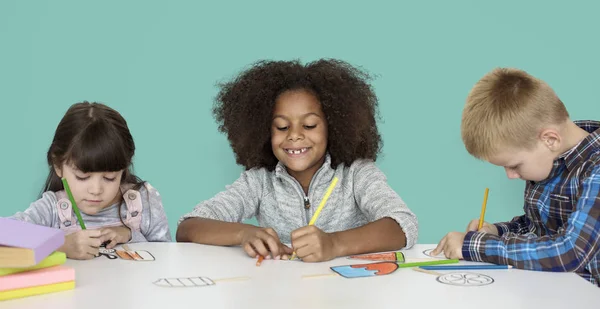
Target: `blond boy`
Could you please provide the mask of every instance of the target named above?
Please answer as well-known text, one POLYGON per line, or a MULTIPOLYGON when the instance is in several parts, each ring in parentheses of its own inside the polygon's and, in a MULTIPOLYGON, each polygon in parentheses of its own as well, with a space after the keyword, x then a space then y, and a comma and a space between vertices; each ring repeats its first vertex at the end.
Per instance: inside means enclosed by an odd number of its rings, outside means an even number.
POLYGON ((600 121, 572 121, 564 105, 549 85, 521 70, 504 68, 499 68, 485 75, 471 90, 464 108, 461 127, 462 138, 467 151, 475 157, 504 168, 508 178, 513 179, 519 178, 526 181, 524 208, 525 214, 506 222, 491 224, 485 223, 481 230, 477 230, 478 220, 469 222, 466 233, 456 232, 448 233, 440 242, 432 254, 444 253, 445 257, 510 265, 521 269, 564 272, 575 272, 593 284, 600 285, 600 121))

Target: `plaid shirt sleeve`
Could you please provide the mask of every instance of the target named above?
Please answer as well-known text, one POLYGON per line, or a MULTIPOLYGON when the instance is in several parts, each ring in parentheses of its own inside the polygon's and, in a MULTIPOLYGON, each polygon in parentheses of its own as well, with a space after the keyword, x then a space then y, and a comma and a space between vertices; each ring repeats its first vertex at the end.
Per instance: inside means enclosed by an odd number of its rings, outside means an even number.
POLYGON ((532 233, 521 235, 511 232, 505 233, 501 236, 477 232, 468 232, 465 237, 462 249, 464 260, 480 261, 512 265, 520 269, 569 272, 581 269, 600 252, 600 166, 596 166, 588 178, 583 180, 579 190, 580 194, 575 210, 570 216, 562 233, 551 236, 538 236, 532 233))
POLYGON ((494 224, 498 230, 499 236, 502 236, 507 233, 512 233, 522 235, 531 232, 530 227, 532 222, 524 215, 513 218, 510 222, 502 222, 494 224))

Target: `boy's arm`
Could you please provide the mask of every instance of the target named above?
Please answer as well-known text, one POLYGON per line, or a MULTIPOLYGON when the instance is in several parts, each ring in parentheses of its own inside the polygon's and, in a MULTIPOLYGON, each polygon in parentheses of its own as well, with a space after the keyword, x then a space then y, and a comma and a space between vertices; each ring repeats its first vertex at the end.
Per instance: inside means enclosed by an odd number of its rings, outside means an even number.
POLYGON ((583 267, 600 252, 600 166, 596 166, 590 176, 582 181, 579 198, 575 210, 570 216, 562 233, 556 235, 539 237, 532 233, 521 235, 510 233, 501 236, 497 236, 485 233, 468 232, 465 237, 462 248, 463 257, 467 260, 480 261, 512 265, 521 269, 568 272, 577 270, 583 267))
MULTIPOLYGON (((513 233, 518 235, 522 235, 534 232, 534 227, 530 219, 526 215, 522 215, 513 218, 513 219, 507 222, 500 222, 494 224, 498 231, 499 237, 507 233, 513 233)), ((527 183, 527 187, 525 188, 525 192, 529 192, 528 191, 530 185, 531 184, 527 183)))
POLYGON ((362 160, 354 163, 358 165, 354 174, 353 189, 357 204, 370 223, 354 229, 334 233, 339 256, 369 252, 397 250, 404 247, 409 248, 416 244, 418 224, 416 216, 406 205, 400 197, 388 184, 385 175, 372 161, 362 160))
POLYGON ((511 221, 507 222, 500 222, 494 224, 498 231, 498 235, 501 236, 507 233, 513 233, 519 235, 523 235, 532 232, 532 225, 530 220, 525 214, 520 216, 514 217, 511 221))
POLYGON ((215 245, 240 245, 239 236, 243 230, 255 227, 240 222, 255 215, 257 211, 262 190, 262 183, 258 174, 265 171, 260 170, 251 170, 243 173, 232 185, 228 186, 226 191, 221 192, 209 200, 203 202, 196 206, 193 211, 185 215, 180 219, 175 239, 179 242, 192 242, 215 245))

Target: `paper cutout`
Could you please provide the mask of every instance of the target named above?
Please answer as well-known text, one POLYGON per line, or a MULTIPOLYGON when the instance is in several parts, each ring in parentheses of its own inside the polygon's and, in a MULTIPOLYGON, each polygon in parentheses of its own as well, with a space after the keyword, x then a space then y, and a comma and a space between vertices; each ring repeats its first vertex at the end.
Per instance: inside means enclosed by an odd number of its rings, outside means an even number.
POLYGON ((403 253, 399 251, 395 252, 375 253, 371 254, 355 255, 348 257, 351 259, 367 260, 380 261, 386 261, 400 263, 405 261, 405 258, 403 253))
POLYGON ((465 273, 450 273, 437 277, 437 281, 444 284, 459 286, 482 286, 491 284, 495 281, 492 277, 482 274, 472 273, 463 272, 465 273))
POLYGON ((143 261, 154 261, 155 257, 151 253, 147 251, 128 251, 111 249, 101 248, 99 250, 99 254, 105 256, 110 259, 116 259, 118 258, 126 260, 143 261))
POLYGON ((162 278, 152 283, 158 286, 165 287, 191 287, 206 286, 213 285, 216 283, 208 277, 190 277, 186 278, 162 278))
POLYGON ((398 269, 398 264, 394 262, 378 262, 380 263, 361 264, 353 265, 349 265, 330 267, 333 271, 346 278, 354 278, 367 277, 387 275, 392 273, 398 269))
POLYGON ((161 278, 152 283, 158 286, 165 287, 199 287, 206 286, 215 285, 216 282, 235 281, 240 281, 249 280, 251 277, 237 277, 231 278, 217 279, 213 280, 207 277, 197 276, 199 277, 191 277, 169 278, 161 278))
POLYGON ((130 251, 116 250, 116 254, 122 259, 126 260, 145 261, 153 261, 156 259, 155 258, 150 252, 146 251, 130 251))
POLYGON ((441 259, 448 259, 443 255, 445 254, 441 253, 435 256, 431 255, 431 252, 435 249, 428 249, 423 251, 423 254, 432 258, 441 259))

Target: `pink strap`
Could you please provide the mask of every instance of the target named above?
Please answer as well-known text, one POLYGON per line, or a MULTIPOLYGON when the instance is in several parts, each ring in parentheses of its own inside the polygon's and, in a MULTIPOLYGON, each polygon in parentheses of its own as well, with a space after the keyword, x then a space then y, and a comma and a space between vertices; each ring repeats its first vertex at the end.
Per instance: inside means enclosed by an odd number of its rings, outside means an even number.
MULTIPOLYGON (((120 187, 123 194, 123 198, 127 207, 127 215, 124 221, 128 227, 139 232, 141 227, 143 204, 139 191, 133 189, 133 185, 127 184, 120 187)), ((69 231, 72 230, 78 230, 79 226, 73 216, 72 205, 65 191, 63 190, 55 193, 58 199, 56 206, 60 221, 60 229, 69 231)))
POLYGON ((57 210, 59 216, 60 222, 60 229, 68 229, 72 228, 77 225, 72 218, 72 205, 70 201, 67 196, 65 190, 56 192, 56 195, 58 200, 56 204, 57 210))
POLYGON ((128 184, 121 187, 121 190, 124 191, 123 198, 127 206, 127 216, 125 221, 128 226, 132 229, 138 231, 141 229, 142 213, 143 208, 141 196, 139 191, 133 189, 133 185, 128 184))

